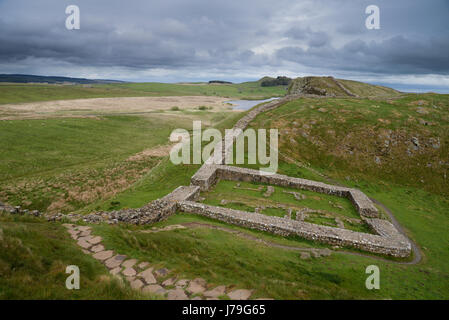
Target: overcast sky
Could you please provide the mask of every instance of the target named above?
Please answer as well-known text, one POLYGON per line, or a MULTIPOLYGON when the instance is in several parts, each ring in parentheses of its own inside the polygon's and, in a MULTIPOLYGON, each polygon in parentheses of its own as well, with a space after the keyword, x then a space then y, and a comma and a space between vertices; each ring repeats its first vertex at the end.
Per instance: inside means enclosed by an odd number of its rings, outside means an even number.
POLYGON ((449 93, 449 0, 257 0, 69 0, 0 0, 0 73, 17 73, 142 81, 179 82, 217 79, 235 81, 254 80, 266 75, 277 76, 332 75, 337 77, 385 84, 404 90, 432 90, 449 93), (365 8, 372 3, 380 8, 380 30, 368 30, 365 26, 365 8), (65 8, 73 4, 80 8, 80 30, 67 30, 65 8))

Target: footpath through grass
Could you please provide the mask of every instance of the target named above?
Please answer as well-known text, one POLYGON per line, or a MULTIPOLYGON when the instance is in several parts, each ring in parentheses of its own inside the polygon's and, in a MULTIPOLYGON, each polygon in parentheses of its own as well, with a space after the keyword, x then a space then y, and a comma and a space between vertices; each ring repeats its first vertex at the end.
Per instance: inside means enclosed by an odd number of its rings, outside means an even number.
POLYGON ((111 276, 105 266, 90 256, 83 253, 73 240, 69 236, 65 228, 58 223, 49 223, 40 219, 24 217, 15 217, 8 214, 0 214, 0 300, 11 299, 88 299, 92 300, 101 299, 152 299, 150 295, 141 294, 127 286, 120 283, 111 276), (80 270, 80 290, 68 290, 65 285, 66 280, 69 274, 64 273, 68 265, 77 265, 80 270))

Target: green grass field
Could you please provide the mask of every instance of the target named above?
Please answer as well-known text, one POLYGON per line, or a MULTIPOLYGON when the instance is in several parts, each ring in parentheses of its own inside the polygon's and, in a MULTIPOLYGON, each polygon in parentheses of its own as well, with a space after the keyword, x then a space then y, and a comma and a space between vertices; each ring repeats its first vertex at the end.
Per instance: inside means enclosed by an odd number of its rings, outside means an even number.
MULTIPOLYGON (((177 128, 192 129, 192 119, 201 120, 206 123, 226 126, 229 121, 234 121, 241 115, 231 112, 216 113, 207 111, 202 111, 179 118, 163 114, 153 114, 146 116, 135 116, 123 115, 88 118, 60 118, 36 120, 18 120, 0 121, 0 147, 3 151, 0 155, 0 199, 13 205, 20 205, 25 208, 53 212, 69 212, 79 210, 94 203, 111 199, 140 181, 146 176, 156 174, 161 171, 168 161, 165 156, 151 156, 131 157, 141 152, 170 144, 168 139, 171 132, 177 128)), ((162 188, 163 183, 157 180, 153 180, 152 190, 158 190, 153 197, 145 193, 141 198, 146 202, 170 192, 176 185, 170 182, 166 188, 162 188), (160 186, 155 189, 154 183, 160 186)), ((179 178, 186 180, 193 172, 191 168, 188 175, 180 174, 179 178)), ((162 175, 160 180, 166 180, 162 175)))
POLYGON ((179 84, 157 83, 136 83, 89 85, 91 86, 75 85, 23 84, 9 84, 0 83, 0 104, 15 103, 22 103, 40 101, 62 100, 109 97, 128 97, 151 96, 190 96, 194 95, 215 96, 244 99, 264 99, 286 95, 286 87, 281 86, 271 87, 261 87, 258 82, 246 82, 239 84, 228 84, 222 85, 210 84, 179 84))

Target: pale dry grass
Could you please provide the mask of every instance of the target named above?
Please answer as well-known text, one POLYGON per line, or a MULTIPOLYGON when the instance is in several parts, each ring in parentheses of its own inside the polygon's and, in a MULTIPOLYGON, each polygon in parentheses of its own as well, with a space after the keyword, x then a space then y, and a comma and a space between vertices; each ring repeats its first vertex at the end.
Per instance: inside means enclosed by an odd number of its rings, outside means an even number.
POLYGON ((69 212, 78 209, 101 199, 108 199, 125 190, 140 179, 159 163, 156 156, 146 155, 139 153, 139 156, 134 159, 112 164, 108 167, 103 169, 85 169, 80 171, 66 172, 50 178, 49 180, 39 178, 35 179, 28 179, 25 181, 16 181, 10 184, 5 184, 0 187, 0 197, 7 202, 14 199, 26 207, 34 208, 35 204, 34 201, 38 202, 43 199, 49 202, 47 208, 40 208, 50 213, 61 212, 69 212))
POLYGON ((143 151, 133 155, 128 158, 127 161, 136 161, 144 159, 150 157, 161 157, 168 156, 173 145, 163 145, 152 148, 143 150, 143 151))
POLYGON ((230 99, 222 97, 198 96, 166 96, 164 97, 127 97, 62 100, 37 102, 18 104, 7 104, 0 106, 0 120, 27 119, 54 117, 66 117, 70 116, 81 117, 79 116, 88 117, 97 114, 122 114, 135 113, 160 112, 171 111, 172 107, 177 107, 182 110, 198 111, 198 107, 202 106, 211 107, 208 112, 215 112, 232 111, 231 107, 224 102, 230 99))

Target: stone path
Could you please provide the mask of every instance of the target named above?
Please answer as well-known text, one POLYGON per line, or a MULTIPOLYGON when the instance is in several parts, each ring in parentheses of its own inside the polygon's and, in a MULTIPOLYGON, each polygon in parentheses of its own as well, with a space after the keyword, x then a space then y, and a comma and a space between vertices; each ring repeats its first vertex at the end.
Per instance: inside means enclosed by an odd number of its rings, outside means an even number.
MULTIPOLYGON (((72 224, 63 224, 72 238, 77 241, 78 246, 82 248, 83 252, 90 255, 104 264, 111 274, 122 281, 127 281, 132 288, 143 292, 162 296, 169 300, 217 300, 221 298, 229 298, 233 300, 247 300, 251 298, 254 290, 240 289, 229 288, 223 285, 214 287, 201 278, 197 278, 192 280, 179 278, 166 268, 161 268, 157 269, 148 262, 140 262, 136 259, 130 258, 125 255, 118 254, 112 250, 107 250, 102 243, 102 237, 93 235, 91 227, 87 226, 80 226, 72 224)), ((173 225, 177 227, 166 226, 163 231, 180 228, 180 225, 173 225)), ((154 233, 162 230, 153 230, 154 233)), ((261 298, 267 300, 270 298, 261 298)))

